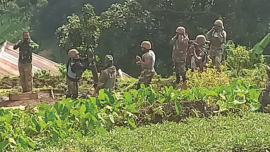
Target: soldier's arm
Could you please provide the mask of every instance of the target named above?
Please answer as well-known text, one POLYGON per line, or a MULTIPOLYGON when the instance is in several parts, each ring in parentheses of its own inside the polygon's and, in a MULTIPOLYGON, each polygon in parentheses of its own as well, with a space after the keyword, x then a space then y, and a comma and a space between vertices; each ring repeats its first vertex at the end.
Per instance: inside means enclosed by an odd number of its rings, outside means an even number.
POLYGON ((206 39, 209 41, 211 38, 214 31, 212 28, 211 30, 206 33, 206 39))
POLYGON ((97 87, 95 92, 98 93, 100 89, 104 88, 104 86, 107 80, 107 71, 105 70, 104 69, 101 73, 97 87))
POLYGON ((19 48, 21 43, 21 40, 20 40, 14 45, 13 49, 15 50, 19 48))
POLYGON ((223 44, 227 43, 226 42, 227 34, 224 30, 222 33, 221 39, 220 39, 223 44))
POLYGON ((170 44, 173 44, 171 45, 175 44, 176 38, 177 40, 177 35, 176 35, 170 40, 170 44))
POLYGON ((71 69, 73 72, 82 70, 82 71, 86 70, 85 66, 80 62, 75 62, 77 63, 71 63, 71 69))
POLYGON ((151 64, 151 57, 149 56, 145 56, 144 59, 145 61, 140 60, 142 61, 140 62, 142 66, 143 65, 146 66, 151 64))

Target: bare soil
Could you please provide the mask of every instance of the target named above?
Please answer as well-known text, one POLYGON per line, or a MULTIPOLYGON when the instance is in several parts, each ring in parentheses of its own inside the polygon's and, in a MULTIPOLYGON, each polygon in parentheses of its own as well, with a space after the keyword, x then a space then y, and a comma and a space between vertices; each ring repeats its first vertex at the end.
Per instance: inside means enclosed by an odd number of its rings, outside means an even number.
POLYGON ((26 100, 14 101, 10 101, 7 96, 3 97, 0 98, 0 107, 12 107, 21 106, 32 107, 36 107, 38 104, 47 103, 51 105, 55 103, 56 102, 61 100, 61 97, 59 96, 55 96, 55 99, 52 99, 48 93, 38 93, 38 99, 34 100, 26 100))

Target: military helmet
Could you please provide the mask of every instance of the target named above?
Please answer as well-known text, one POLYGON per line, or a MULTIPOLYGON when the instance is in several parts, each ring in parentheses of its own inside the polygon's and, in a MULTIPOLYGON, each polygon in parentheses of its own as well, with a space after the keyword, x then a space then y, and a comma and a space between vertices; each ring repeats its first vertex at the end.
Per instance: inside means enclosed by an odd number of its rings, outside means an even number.
POLYGON ((197 45, 202 45, 206 43, 206 39, 204 35, 199 35, 195 38, 197 39, 195 41, 199 44, 197 45))
POLYGON ((75 49, 71 49, 68 53, 68 56, 71 58, 75 58, 76 55, 80 53, 75 49))
POLYGON ((222 27, 222 29, 224 29, 223 22, 222 20, 217 20, 214 22, 214 26, 215 25, 222 27))
POLYGON ((105 65, 112 65, 113 63, 113 56, 111 55, 106 55, 105 58, 105 65))
POLYGON ((185 34, 185 28, 180 26, 181 27, 177 27, 176 32, 178 33, 185 34))
POLYGON ((141 47, 146 48, 144 49, 150 50, 151 48, 151 43, 148 41, 144 41, 141 43, 141 47))

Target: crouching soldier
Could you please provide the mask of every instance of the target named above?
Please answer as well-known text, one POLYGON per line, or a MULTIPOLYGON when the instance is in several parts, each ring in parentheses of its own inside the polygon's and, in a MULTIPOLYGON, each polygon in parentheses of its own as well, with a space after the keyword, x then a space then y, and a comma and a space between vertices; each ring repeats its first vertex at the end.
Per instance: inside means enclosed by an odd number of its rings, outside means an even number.
POLYGON ((148 41, 143 41, 141 44, 141 51, 143 51, 144 55, 143 53, 142 59, 140 56, 136 56, 137 61, 136 63, 137 65, 141 65, 142 69, 141 74, 140 74, 137 86, 137 89, 139 89, 141 84, 144 84, 147 88, 151 82, 154 75, 155 75, 155 71, 154 67, 155 63, 155 54, 151 49, 151 43, 148 41))
POLYGON ((201 72, 202 70, 203 72, 203 68, 206 67, 207 58, 207 54, 205 50, 206 46, 206 39, 204 35, 198 35, 196 38, 196 40, 191 42, 191 44, 189 48, 189 54, 191 54, 191 61, 190 66, 191 64, 191 68, 194 72, 194 70, 199 68, 201 72))
POLYGON ((259 101, 261 104, 261 111, 266 112, 270 112, 270 67, 267 67, 267 72, 268 78, 266 83, 266 87, 264 91, 262 91, 259 97, 259 101))
POLYGON ((66 80, 68 88, 67 95, 66 97, 69 98, 75 99, 78 97, 79 89, 79 85, 78 83, 84 71, 86 70, 87 66, 79 57, 79 52, 75 49, 71 49, 68 53, 69 58, 70 58, 67 64, 67 76, 66 80))
POLYGON ((100 75, 97 87, 93 95, 93 96, 97 96, 98 93, 100 89, 110 89, 108 90, 113 91, 115 86, 117 71, 116 73, 116 68, 113 64, 113 57, 110 55, 106 55, 105 58, 105 70, 102 71, 100 75))

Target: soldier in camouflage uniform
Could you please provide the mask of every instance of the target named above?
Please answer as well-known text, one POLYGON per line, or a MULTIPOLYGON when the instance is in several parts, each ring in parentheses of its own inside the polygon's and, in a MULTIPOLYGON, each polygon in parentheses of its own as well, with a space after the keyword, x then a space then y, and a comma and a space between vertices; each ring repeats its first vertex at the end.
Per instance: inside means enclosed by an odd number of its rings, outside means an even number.
POLYGON ((173 46, 173 51, 172 58, 174 63, 174 67, 176 74, 176 81, 175 81, 177 84, 180 83, 180 76, 182 77, 183 83, 182 90, 183 90, 187 89, 186 72, 186 64, 187 52, 189 43, 189 39, 187 33, 186 35, 185 28, 183 27, 178 27, 176 30, 176 35, 172 38, 170 42, 173 46))
POLYGON ((211 41, 210 42, 210 49, 208 54, 209 54, 212 61, 212 66, 215 66, 219 72, 220 71, 221 71, 220 67, 223 53, 225 46, 227 34, 226 33, 224 30, 223 22, 220 20, 216 20, 213 27, 212 28, 206 35, 207 40, 211 41))
POLYGON ((23 32, 23 38, 14 45, 13 49, 15 50, 19 48, 19 61, 18 66, 20 77, 20 82, 24 93, 25 92, 31 92, 33 87, 32 68, 32 52, 34 48, 34 43, 31 39, 29 33, 30 32, 23 32))
POLYGON ((206 50, 206 39, 204 35, 198 35, 196 38, 196 40, 191 42, 188 52, 190 52, 187 54, 191 55, 191 62, 190 64, 193 71, 198 68, 201 70, 199 71, 203 71, 203 68, 206 67, 207 55, 205 48, 206 50))
POLYGON ((108 90, 113 91, 115 86, 117 71, 116 73, 116 68, 113 64, 113 57, 110 55, 106 55, 105 58, 105 70, 102 71, 100 75, 98 84, 96 89, 93 95, 94 96, 96 96, 98 93, 100 89, 110 89, 108 90))
POLYGON ((137 65, 141 65, 142 69, 142 71, 139 77, 137 88, 138 89, 140 88, 140 84, 144 84, 147 88, 151 82, 154 75, 155 75, 155 71, 154 67, 155 63, 155 54, 151 49, 151 43, 148 41, 143 41, 141 44, 141 51, 143 51, 144 55, 143 53, 142 59, 140 56, 136 56, 137 61, 136 63, 137 65))
POLYGON ((268 66, 267 69, 268 78, 266 82, 266 89, 261 93, 259 97, 259 101, 261 104, 261 111, 266 112, 270 112, 270 69, 268 66))
POLYGON ((87 62, 86 62, 80 58, 79 57, 79 52, 75 49, 71 49, 68 53, 69 58, 70 58, 67 64, 67 76, 66 80, 68 88, 67 95, 66 97, 69 98, 75 99, 78 97, 79 89, 79 85, 78 83, 83 73, 87 68, 89 63, 87 62))

